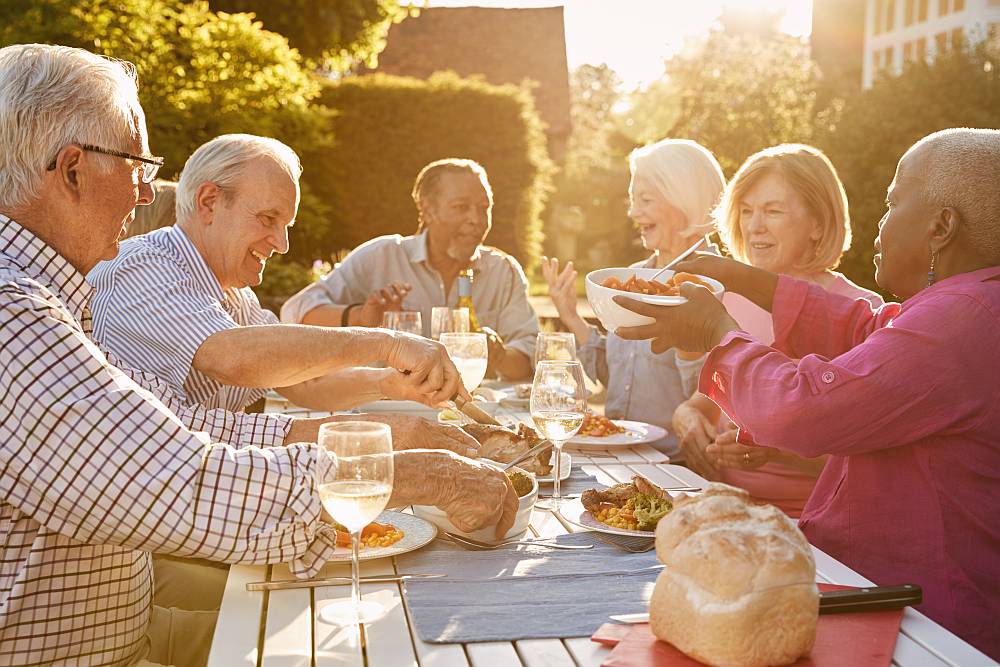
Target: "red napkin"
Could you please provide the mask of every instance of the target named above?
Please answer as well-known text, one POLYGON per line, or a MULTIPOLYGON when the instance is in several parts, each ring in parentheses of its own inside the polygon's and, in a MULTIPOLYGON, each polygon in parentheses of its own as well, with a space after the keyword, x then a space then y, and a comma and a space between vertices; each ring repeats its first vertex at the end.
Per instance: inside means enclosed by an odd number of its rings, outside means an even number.
MULTIPOLYGON (((890 664, 903 613, 902 609, 870 612, 821 615, 818 622, 816 640, 810 655, 799 660, 791 667, 885 667, 890 664)), ((600 667, 700 667, 701 663, 687 656, 670 644, 659 640, 650 632, 648 624, 621 625, 605 623, 591 639, 607 645, 616 645, 600 667)), ((820 590, 838 590, 850 587, 825 584, 819 584, 820 590)))

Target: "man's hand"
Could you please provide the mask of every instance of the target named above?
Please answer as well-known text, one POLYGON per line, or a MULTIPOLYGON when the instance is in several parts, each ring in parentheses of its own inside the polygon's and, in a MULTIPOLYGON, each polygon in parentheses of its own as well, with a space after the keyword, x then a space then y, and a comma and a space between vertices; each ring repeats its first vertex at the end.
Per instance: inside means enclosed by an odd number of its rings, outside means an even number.
POLYGON ((434 505, 445 512, 458 529, 468 532, 494 525, 497 539, 501 539, 513 525, 519 502, 517 494, 507 476, 495 467, 445 452, 431 452, 424 450, 397 452, 394 456, 395 477, 390 506, 414 504, 434 505))
POLYGON ((674 347, 691 352, 708 352, 717 345, 725 333, 739 329, 738 325, 718 299, 706 287, 684 282, 680 288, 681 295, 688 299, 686 303, 674 306, 651 305, 625 296, 613 296, 614 302, 631 311, 655 319, 654 323, 645 325, 619 328, 615 333, 624 339, 633 340, 650 339, 652 352, 659 355, 674 347))
POLYGON ((411 285, 407 283, 390 283, 384 287, 371 292, 361 307, 351 314, 351 321, 347 323, 354 326, 381 327, 384 312, 402 310, 402 302, 412 289, 411 285))
POLYGON ((352 420, 372 421, 387 424, 391 429, 394 452, 416 449, 447 450, 469 458, 478 458, 479 442, 456 426, 439 424, 420 417, 387 413, 369 413, 350 416, 352 420))
POLYGON ((421 337, 401 332, 393 332, 391 341, 384 357, 389 366, 412 377, 420 393, 426 395, 428 404, 435 405, 452 398, 459 393, 468 400, 472 399, 461 383, 461 376, 443 345, 438 342, 421 337))
POLYGON ((707 456, 706 449, 716 438, 716 428, 710 419, 689 400, 680 404, 673 414, 671 426, 679 440, 682 454, 687 465, 697 473, 710 480, 716 480, 720 477, 717 465, 713 459, 707 456))
POLYGON ((384 398, 395 400, 406 400, 419 402, 432 407, 439 407, 442 403, 432 403, 433 395, 425 393, 422 388, 423 383, 417 381, 412 374, 405 374, 391 368, 378 370, 383 371, 377 383, 377 389, 384 398))
POLYGON ((749 446, 737 442, 738 430, 734 427, 728 430, 723 431, 707 449, 707 455, 717 461, 719 466, 737 469, 748 470, 756 469, 773 459, 780 454, 779 450, 773 448, 755 445, 749 446))

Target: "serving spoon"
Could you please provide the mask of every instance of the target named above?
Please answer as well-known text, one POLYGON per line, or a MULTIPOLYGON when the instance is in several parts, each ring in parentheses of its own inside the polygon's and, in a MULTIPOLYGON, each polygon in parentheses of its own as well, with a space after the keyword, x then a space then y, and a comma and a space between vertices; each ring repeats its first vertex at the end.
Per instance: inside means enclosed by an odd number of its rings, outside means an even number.
POLYGON ((693 245, 672 260, 658 271, 650 278, 647 281, 655 280, 666 271, 670 269, 688 257, 707 241, 704 236, 693 245))

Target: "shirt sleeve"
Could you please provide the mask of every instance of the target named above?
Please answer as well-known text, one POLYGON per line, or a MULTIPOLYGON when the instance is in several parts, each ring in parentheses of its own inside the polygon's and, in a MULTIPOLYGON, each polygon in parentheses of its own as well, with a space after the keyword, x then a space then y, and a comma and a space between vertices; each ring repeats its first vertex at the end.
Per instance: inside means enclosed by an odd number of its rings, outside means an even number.
POLYGON ((690 398, 697 391, 700 374, 706 359, 706 355, 702 355, 696 359, 690 360, 682 359, 675 354, 674 358, 676 366, 681 383, 683 396, 690 398))
POLYGON ((497 332, 503 340, 506 348, 522 351, 530 360, 534 360, 534 351, 537 335, 540 330, 538 318, 528 299, 528 281, 520 265, 511 257, 505 257, 509 275, 507 283, 507 293, 505 301, 500 307, 498 315, 497 332))
POLYGON ((0 318, 4 344, 0 349, 0 372, 9 391, 3 402, 3 428, 17 427, 0 440, 0 493, 6 502, 52 531, 84 544, 116 544, 139 550, 231 562, 289 562, 296 574, 309 576, 317 572, 334 551, 336 539, 330 527, 321 523, 317 484, 332 477, 334 461, 314 445, 235 448, 188 429, 166 406, 111 365, 74 322, 37 295, 7 292, 0 318))
POLYGON ((165 379, 175 391, 181 392, 192 368, 196 352, 206 339, 215 333, 239 326, 214 298, 197 285, 191 273, 172 259, 154 251, 130 256, 119 264, 114 274, 109 276, 95 300, 95 337, 102 347, 116 351, 117 355, 131 364, 148 370, 165 379))
POLYGON ((577 351, 578 357, 585 372, 591 379, 607 387, 609 378, 609 372, 606 355, 606 336, 601 335, 596 327, 590 326, 590 335, 583 345, 579 346, 577 351))
MULTIPOLYGON (((811 457, 824 454, 855 455, 905 445, 942 432, 959 432, 986 416, 996 393, 983 388, 995 386, 995 367, 979 360, 996 358, 1000 351, 996 337, 979 337, 974 332, 994 329, 998 323, 987 307, 969 296, 946 294, 926 298, 902 313, 888 325, 869 332, 862 326, 863 340, 847 352, 833 358, 811 353, 796 362, 781 352, 761 344, 743 332, 731 332, 709 355, 700 378, 700 389, 716 402, 755 442, 811 457)), ((840 345, 846 345, 845 336, 832 338, 840 345)), ((842 326, 842 335, 853 329, 842 326)))

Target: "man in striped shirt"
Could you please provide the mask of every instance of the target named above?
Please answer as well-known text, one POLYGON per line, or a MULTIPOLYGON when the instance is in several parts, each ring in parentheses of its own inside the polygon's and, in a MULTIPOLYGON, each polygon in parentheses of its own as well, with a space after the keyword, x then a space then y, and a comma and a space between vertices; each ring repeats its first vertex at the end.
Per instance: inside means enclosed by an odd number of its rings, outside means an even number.
MULTIPOLYGON (((46 45, 20 45, 0 48, 0 386, 0 625, 0 665, 129 665, 168 660, 168 653, 196 640, 187 634, 165 648, 162 635, 182 618, 151 607, 150 552, 159 552, 231 562, 288 562, 298 575, 314 575, 335 549, 332 528, 323 522, 316 484, 329 477, 335 462, 313 443, 285 444, 315 434, 315 424, 296 424, 278 416, 242 415, 182 406, 163 385, 147 376, 118 369, 91 340, 90 287, 83 277, 99 260, 113 258, 136 205, 152 201, 151 182, 160 159, 150 155, 132 66, 75 49, 46 45)), ((435 503, 467 526, 494 524, 504 533, 512 523, 518 500, 504 474, 448 452, 419 450, 394 454, 396 480, 390 505, 435 503)), ((428 375, 443 362, 428 348, 406 348, 384 332, 380 348, 397 367, 428 375)), ((309 345, 336 344, 328 336, 309 345)))
MULTIPOLYGON (((388 368, 349 368, 328 372, 342 363, 341 351, 334 347, 316 350, 300 346, 302 326, 280 324, 274 314, 262 308, 250 287, 260 284, 267 258, 288 251, 288 230, 294 223, 299 201, 300 162, 293 150, 275 139, 242 134, 220 136, 199 147, 189 158, 181 174, 176 195, 177 224, 123 242, 118 257, 100 264, 87 276, 96 291, 93 303, 94 335, 100 345, 136 367, 154 373, 186 400, 203 406, 242 410, 274 388, 298 405, 321 410, 343 409, 384 397, 435 403, 452 396, 427 389, 425 380, 388 368)), ((355 330, 355 358, 362 362, 382 362, 361 329, 355 330)))

